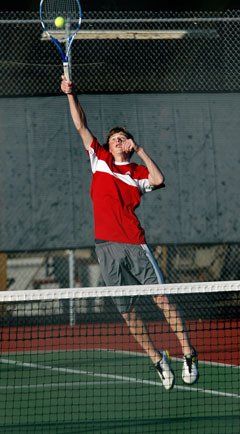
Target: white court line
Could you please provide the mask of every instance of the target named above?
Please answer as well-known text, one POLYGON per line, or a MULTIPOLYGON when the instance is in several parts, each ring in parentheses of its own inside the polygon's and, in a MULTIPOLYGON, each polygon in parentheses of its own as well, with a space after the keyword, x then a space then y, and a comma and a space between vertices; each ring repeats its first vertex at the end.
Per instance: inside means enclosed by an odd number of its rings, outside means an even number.
MULTIPOLYGON (((152 381, 148 380, 138 379, 134 377, 122 376, 113 374, 109 374, 86 371, 76 369, 55 367, 47 365, 32 363, 23 362, 15 360, 1 359, 2 363, 18 367, 22 367, 38 369, 47 370, 54 372, 69 374, 77 374, 95 377, 105 378, 110 379, 114 381, 119 381, 128 383, 132 383, 145 384, 154 386, 158 387, 162 387, 162 384, 160 382, 152 381)), ((240 395, 234 393, 222 392, 210 389, 206 389, 195 387, 185 386, 181 386, 175 385, 175 389, 200 393, 217 396, 234 398, 239 399, 240 395)), ((86 381, 86 385, 88 384, 86 381)))
POLYGON ((111 384, 122 383, 121 381, 83 381, 79 382, 53 383, 31 384, 27 384, 10 386, 8 385, 4 386, 0 386, 0 390, 6 391, 26 389, 49 389, 53 390, 54 389, 78 387, 95 386, 101 386, 105 384, 107 385, 111 384))
MULTIPOLYGON (((110 352, 116 354, 122 354, 130 356, 143 357, 148 358, 148 355, 144 353, 139 352, 127 351, 116 350, 96 348, 91 350, 93 351, 110 352)), ((200 364, 210 366, 216 366, 230 368, 236 369, 240 369, 240 365, 234 365, 229 363, 217 362, 198 360, 198 364, 200 364)), ((182 358, 174 357, 171 356, 171 360, 173 360, 178 362, 182 362, 183 360, 182 358)), ((84 350, 87 351, 89 350, 84 350)))
MULTIPOLYGON (((103 352, 128 356, 139 357, 150 358, 146 353, 138 352, 127 350, 119 350, 111 349, 98 348, 94 348, 82 349, 72 349, 67 351, 75 353, 79 352, 83 353, 84 352, 90 352, 90 351, 94 352, 98 351, 99 352, 103 352)), ((66 350, 58 349, 56 350, 40 350, 32 351, 32 350, 21 352, 17 351, 15 352, 5 353, 8 355, 13 356, 36 355, 43 354, 62 353, 66 353, 66 350)), ((202 364, 202 365, 231 368, 236 369, 240 369, 240 365, 234 365, 229 363, 217 362, 208 361, 202 360, 198 360, 198 364, 202 364)), ((178 357, 172 357, 171 355, 171 360, 179 362, 183 362, 183 359, 178 357)), ((0 362, 1 364, 1 357, 0 362)))

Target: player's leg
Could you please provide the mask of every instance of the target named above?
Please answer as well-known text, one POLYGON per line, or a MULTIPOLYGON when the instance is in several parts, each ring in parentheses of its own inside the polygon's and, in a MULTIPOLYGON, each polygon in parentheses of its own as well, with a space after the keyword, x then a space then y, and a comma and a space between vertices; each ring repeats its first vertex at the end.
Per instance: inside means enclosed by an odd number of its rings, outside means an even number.
POLYGON ((185 325, 179 312, 175 304, 169 301, 169 297, 165 296, 155 296, 154 300, 158 307, 162 310, 167 321, 169 325, 172 330, 176 335, 180 343, 184 357, 182 372, 182 378, 185 383, 190 384, 194 384, 198 380, 199 376, 198 367, 198 363, 196 350, 192 347, 189 336, 186 329, 185 325))
POLYGON ((168 354, 163 351, 161 352, 157 350, 152 339, 144 322, 137 314, 133 307, 130 312, 121 312, 122 316, 126 322, 132 335, 133 335, 135 339, 142 348, 151 359, 157 371, 166 390, 170 390, 174 385, 175 377, 173 372, 170 366, 168 354))
MULTIPOLYGON (((185 383, 192 384, 196 382, 199 378, 197 359, 197 354, 194 348, 192 347, 188 333, 180 313, 175 304, 171 302, 171 297, 163 296, 155 296, 154 300, 157 306, 162 310, 169 325, 177 337, 180 343, 184 357, 182 373, 182 378, 185 383)), ((138 246, 143 249, 145 256, 142 260, 138 259, 135 266, 136 268, 135 273, 142 284, 164 283, 164 278, 162 272, 155 259, 151 251, 147 245, 138 246)))
MULTIPOLYGON (((161 379, 165 389, 170 390, 174 384, 174 374, 171 369, 167 354, 164 352, 159 352, 156 348, 148 332, 146 325, 136 312, 134 308, 135 301, 139 297, 113 297, 112 299, 119 312, 128 325, 130 332, 152 361, 161 379)), ((99 243, 101 244, 96 246, 96 251, 99 262, 102 275, 106 285, 114 286, 123 285, 130 285, 139 284, 139 281, 129 271, 131 267, 130 263, 132 259, 127 256, 125 247, 116 243, 99 243)))
POLYGON ((137 314, 134 308, 129 312, 121 313, 121 314, 128 326, 131 333, 140 345, 149 356, 154 364, 159 361, 159 352, 156 348, 150 336, 146 325, 143 321, 137 314))

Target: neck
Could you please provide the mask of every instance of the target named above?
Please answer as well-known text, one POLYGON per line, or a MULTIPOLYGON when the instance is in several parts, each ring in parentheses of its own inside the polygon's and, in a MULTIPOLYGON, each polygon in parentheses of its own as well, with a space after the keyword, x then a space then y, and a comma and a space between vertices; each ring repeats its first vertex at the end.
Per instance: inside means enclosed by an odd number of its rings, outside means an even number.
POLYGON ((125 163, 123 162, 128 163, 129 163, 129 159, 125 158, 114 158, 114 161, 117 163, 125 163))
POLYGON ((129 155, 125 153, 120 154, 114 155, 113 154, 114 161, 117 162, 129 162, 130 160, 129 155))

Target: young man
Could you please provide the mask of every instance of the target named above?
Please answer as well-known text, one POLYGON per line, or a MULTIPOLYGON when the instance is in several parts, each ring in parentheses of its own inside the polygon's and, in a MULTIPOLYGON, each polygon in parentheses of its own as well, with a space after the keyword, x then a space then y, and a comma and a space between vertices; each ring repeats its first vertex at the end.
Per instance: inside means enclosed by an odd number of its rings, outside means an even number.
MULTIPOLYGON (((145 240, 144 231, 135 213, 135 209, 140 203, 142 194, 153 190, 163 185, 164 177, 160 170, 144 149, 135 142, 132 135, 123 127, 115 127, 109 132, 105 146, 101 146, 88 127, 85 114, 74 91, 73 84, 62 77, 61 89, 67 95, 73 122, 89 155, 93 174, 91 193, 93 203, 96 251, 104 281, 107 286, 163 283, 163 276, 145 240), (129 162, 134 151, 144 165, 129 162)), ((137 297, 128 297, 122 298, 114 297, 113 301, 129 327, 132 334, 151 359, 162 382, 165 389, 170 390, 174 386, 175 376, 171 368, 167 352, 158 352, 153 342, 142 319, 137 315, 134 305, 137 297)), ((185 383, 192 384, 196 382, 198 378, 197 355, 191 344, 179 313, 167 296, 155 296, 154 300, 156 304, 163 312, 171 328, 176 334, 181 345, 184 357, 183 362, 182 378, 185 383)))

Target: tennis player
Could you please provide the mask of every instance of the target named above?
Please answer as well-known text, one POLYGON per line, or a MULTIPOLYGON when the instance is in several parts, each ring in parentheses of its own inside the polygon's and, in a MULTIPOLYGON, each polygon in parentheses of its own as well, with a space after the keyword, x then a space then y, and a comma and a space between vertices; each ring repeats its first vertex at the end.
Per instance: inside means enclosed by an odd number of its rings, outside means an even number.
MULTIPOLYGON (((83 109, 74 90, 73 83, 68 81, 62 75, 61 89, 67 95, 73 122, 89 155, 93 174, 91 190, 91 196, 93 204, 96 251, 103 279, 108 286, 143 284, 155 284, 164 282, 163 275, 151 251, 146 242, 144 231, 135 213, 135 209, 139 206, 143 194, 154 190, 164 185, 164 177, 161 171, 143 148, 136 143, 132 135, 124 127, 116 127, 110 130, 105 145, 101 145, 88 127, 86 117, 83 109), (140 160, 141 165, 129 161, 134 152, 140 160)), ((114 297, 113 300, 117 308, 128 325, 132 334, 151 359, 161 379, 163 385, 168 391, 174 387, 175 375, 170 365, 170 361, 167 352, 158 350, 155 346, 142 319, 137 314, 135 305, 137 297, 114 297)), ((175 306, 167 296, 161 295, 154 297, 154 302, 163 312, 171 328, 176 335, 181 345, 183 353, 183 361, 182 378, 185 383, 192 384, 196 382, 198 378, 197 354, 191 344, 180 315, 175 306)))

